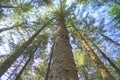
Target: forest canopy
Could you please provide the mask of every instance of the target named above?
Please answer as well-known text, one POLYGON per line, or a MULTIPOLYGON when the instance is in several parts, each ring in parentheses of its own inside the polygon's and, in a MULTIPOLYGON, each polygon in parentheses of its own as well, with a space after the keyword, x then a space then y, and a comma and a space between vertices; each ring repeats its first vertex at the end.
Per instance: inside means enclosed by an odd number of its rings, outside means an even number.
POLYGON ((120 78, 120 0, 0 0, 0 80, 119 80, 120 78))

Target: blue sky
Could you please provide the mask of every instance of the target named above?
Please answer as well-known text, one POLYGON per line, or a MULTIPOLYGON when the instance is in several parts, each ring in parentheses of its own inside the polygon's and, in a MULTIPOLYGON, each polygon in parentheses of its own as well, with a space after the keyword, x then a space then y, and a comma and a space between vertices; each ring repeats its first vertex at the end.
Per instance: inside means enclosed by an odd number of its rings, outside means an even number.
MULTIPOLYGON (((104 18, 106 26, 105 26, 104 30, 108 31, 104 33, 104 34, 108 36, 112 39, 119 42, 120 44, 120 30, 116 29, 113 24, 115 23, 113 22, 114 23, 110 23, 110 21, 111 17, 109 16, 108 15, 107 11, 108 5, 105 5, 100 7, 95 7, 97 8, 96 10, 92 9, 93 8, 89 6, 88 10, 87 8, 85 12, 86 13, 83 13, 82 17, 86 15, 87 12, 91 13, 88 15, 90 15, 95 18, 96 22, 95 24, 97 27, 102 19, 103 18, 104 18), (104 12, 102 11, 105 10, 104 12)), ((107 55, 112 58, 116 58, 118 54, 119 56, 120 54, 118 51, 120 51, 120 48, 114 45, 115 44, 111 44, 107 41, 104 41, 101 45, 101 46, 105 46, 107 48, 105 49, 101 49, 105 52, 106 52, 107 55)), ((1 47, 0 45, 0 55, 5 54, 11 53, 10 52, 10 47, 8 45, 8 39, 12 36, 10 35, 9 34, 10 31, 8 31, 6 32, 0 33, 0 36, 4 36, 3 37, 4 42, 1 47)), ((11 26, 17 21, 13 19, 15 18, 8 17, 3 19, 0 21, 0 28, 3 28, 9 25, 10 26, 11 26)), ((16 43, 18 43, 17 38, 21 36, 15 34, 13 37, 14 39, 14 43, 18 44, 16 43)), ((67 4, 70 5, 73 0, 67 0, 67 4)), ((33 14, 31 17, 29 21, 34 21, 35 20, 32 18, 33 17, 34 13, 33 14), (33 19, 33 20, 30 20, 32 19, 33 19)), ((49 53, 50 49, 50 46, 48 46, 49 48, 47 49, 49 53)), ((43 13, 45 12, 42 10, 41 9, 39 10, 44 12, 43 13)), ((81 15, 80 13, 79 15, 81 15)))

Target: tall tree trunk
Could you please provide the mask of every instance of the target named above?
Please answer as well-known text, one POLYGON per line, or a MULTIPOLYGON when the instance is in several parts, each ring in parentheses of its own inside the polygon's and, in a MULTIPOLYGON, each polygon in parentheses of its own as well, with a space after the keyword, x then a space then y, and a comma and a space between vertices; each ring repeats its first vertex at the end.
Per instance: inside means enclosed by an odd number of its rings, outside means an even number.
POLYGON ((92 41, 94 40, 89 39, 99 52, 102 54, 104 58, 108 60, 108 62, 112 65, 110 66, 114 66, 113 67, 120 76, 120 70, 111 60, 99 47, 92 41))
POLYGON ((85 80, 90 80, 88 78, 88 74, 86 69, 84 68, 86 67, 83 67, 82 72, 85 78, 85 80))
POLYGON ((4 28, 0 29, 0 33, 1 33, 8 30, 13 29, 15 27, 11 27, 7 28, 4 28))
POLYGON ((7 70, 15 61, 24 51, 27 47, 36 37, 41 31, 42 29, 43 31, 43 28, 48 24, 46 24, 42 27, 40 27, 42 28, 38 30, 32 37, 19 48, 16 52, 3 62, 0 66, 0 78, 7 70))
POLYGON ((12 79, 11 76, 12 78, 14 74, 15 76, 18 69, 24 61, 26 57, 25 55, 24 58, 20 61, 18 65, 16 65, 14 71, 12 71, 12 72, 7 79, 8 80, 12 79))
MULTIPOLYGON (((34 46, 31 47, 26 54, 30 54, 28 55, 29 57, 28 59, 16 77, 15 80, 19 80, 28 63, 29 63, 32 58, 36 50, 37 50, 38 47, 39 47, 40 42, 39 43, 34 43, 34 46)), ((26 56, 27 56, 27 55, 26 56)))
POLYGON ((99 58, 92 49, 85 39, 77 29, 75 30, 77 30, 77 34, 80 38, 81 42, 85 48, 88 52, 91 58, 97 67, 98 67, 99 71, 101 74, 104 80, 116 80, 114 78, 110 73, 105 66, 101 61, 99 58))
POLYGON ((4 6, 0 5, 0 8, 19 8, 21 7, 11 6, 4 6))
POLYGON ((30 62, 31 58, 29 56, 29 58, 19 73, 16 77, 15 80, 19 80, 22 74, 26 67, 29 62, 30 62))
POLYGON ((55 43, 53 43, 50 54, 50 58, 48 64, 48 65, 46 73, 45 80, 48 80, 50 69, 50 67, 52 59, 54 46, 55 43))
POLYGON ((49 75, 48 80, 78 80, 77 71, 74 61, 72 52, 71 47, 69 42, 68 33, 67 29, 66 28, 65 22, 63 16, 59 16, 61 17, 59 23, 57 27, 57 31, 56 36, 55 43, 53 51, 53 55, 51 64, 50 71, 49 75))
POLYGON ((111 39, 107 36, 99 32, 99 34, 109 41, 120 47, 120 43, 118 43, 115 41, 111 39))

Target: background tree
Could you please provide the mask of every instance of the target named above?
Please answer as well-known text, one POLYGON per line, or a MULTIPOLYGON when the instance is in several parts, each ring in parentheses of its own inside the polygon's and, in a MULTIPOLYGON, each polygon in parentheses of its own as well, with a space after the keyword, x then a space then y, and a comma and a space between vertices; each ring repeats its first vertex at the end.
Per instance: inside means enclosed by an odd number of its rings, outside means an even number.
MULTIPOLYGON (((57 72, 61 69, 61 67, 57 70, 53 71, 52 68, 57 68, 63 64, 64 67, 62 72, 66 72, 72 69, 71 66, 73 64, 69 63, 75 61, 76 67, 77 73, 79 80, 89 80, 102 79, 103 78, 100 73, 99 68, 94 62, 96 61, 88 55, 90 53, 86 49, 82 43, 80 38, 75 35, 76 30, 74 29, 74 25, 84 38, 84 42, 89 43, 89 47, 94 51, 94 54, 98 56, 99 61, 101 61, 100 65, 104 65, 111 76, 113 76, 116 80, 120 79, 119 75, 117 72, 109 62, 112 61, 116 65, 119 70, 120 56, 119 52, 120 48, 119 45, 120 41, 119 34, 120 34, 119 27, 119 0, 111 0, 113 1, 105 0, 96 0, 92 1, 84 0, 70 0, 62 1, 62 5, 60 5, 60 2, 56 0, 12 0, 10 1, 6 0, 2 0, 0 3, 0 59, 0 71, 1 75, 0 80, 6 80, 23 79, 33 80, 40 79, 47 80, 46 75, 49 75, 48 80, 51 74, 52 75, 56 76, 50 72, 57 72), (66 52, 73 52, 73 58, 68 57, 71 55, 65 54, 62 58, 61 56, 66 52), (54 45, 53 53, 54 53, 52 58, 50 53, 52 45, 54 45), (88 38, 89 36, 98 47, 97 49, 88 38), (99 52, 101 50, 109 59, 107 59, 99 52), (62 60, 59 65, 55 65, 56 62, 61 60, 64 59, 64 63, 62 60), (58 29, 62 28, 58 25, 62 25, 66 26, 59 31, 58 29), (45 27, 39 33, 39 29, 43 26, 45 27), (70 49, 66 49, 65 45, 68 45, 70 49), (64 50, 66 51, 61 54, 60 52, 64 50), (62 35, 67 35, 67 39, 62 35), (38 33, 38 35, 34 36, 34 40, 33 35, 38 33), (63 42, 64 39, 68 43, 63 42), (60 42, 55 41, 60 39, 60 42), (57 33, 60 31, 62 32, 59 34, 57 33), (59 52, 60 54, 54 55, 59 52), (28 45, 24 44, 27 42, 28 45), (50 64, 50 59, 52 59, 51 62, 50 64), (64 66, 69 64, 67 67, 64 66), (30 38, 32 40, 29 42, 30 38), (13 56, 18 56, 14 58, 13 56), (51 66, 49 67, 46 66, 51 66)), ((68 78, 67 76, 62 76, 68 78)))

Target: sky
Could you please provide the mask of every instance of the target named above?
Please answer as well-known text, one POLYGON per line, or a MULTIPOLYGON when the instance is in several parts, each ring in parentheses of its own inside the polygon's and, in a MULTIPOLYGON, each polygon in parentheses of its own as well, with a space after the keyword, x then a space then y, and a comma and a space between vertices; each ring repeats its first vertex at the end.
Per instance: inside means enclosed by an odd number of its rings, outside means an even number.
MULTIPOLYGON (((99 22, 101 18, 105 18, 105 22, 106 24, 110 22, 109 21, 110 17, 108 16, 106 12, 108 11, 102 12, 102 10, 103 10, 109 7, 106 5, 106 6, 103 6, 94 11, 95 10, 91 11, 93 10, 89 8, 89 9, 86 10, 91 13, 90 14, 90 15, 96 18, 96 23, 97 21, 96 25, 99 25, 99 22)), ((3 42, 5 43, 1 45, 3 46, 0 46, 0 55, 6 54, 7 53, 8 54, 10 50, 10 46, 9 48, 7 39, 9 39, 10 35, 8 35, 8 33, 9 31, 1 33, 0 32, 0 36, 4 36, 3 40, 5 40, 3 42)), ((106 30, 108 30, 108 32, 105 34, 115 40, 118 40, 116 41, 120 42, 120 37, 115 38, 117 37, 113 37, 119 34, 120 32, 120 31, 116 30, 112 31, 113 32, 110 31, 111 29, 110 27, 109 29, 110 25, 108 26, 107 24, 106 26, 106 30), (114 36, 110 35, 113 34, 114 36)), ((10 26, 11 26, 16 22, 13 18, 12 20, 10 16, 10 18, 6 17, 8 18, 2 20, 1 22, 0 20, 0 29, 3 28, 4 28, 9 25, 10 26)), ((109 51, 109 52, 106 51, 108 55, 108 56, 113 57, 113 56, 115 57, 118 56, 114 54, 109 51)), ((73 0, 67 0, 67 5, 70 5, 73 0)), ((15 44, 16 43, 17 45, 17 37, 15 36, 13 36, 15 44)), ((50 51, 50 47, 48 45, 49 48, 46 50, 50 51)), ((104 43, 103 46, 106 42, 107 44, 107 41, 102 43, 104 43)), ((106 45, 109 46, 109 44, 106 45)), ((110 47, 106 48, 109 49, 109 48, 110 47)), ((83 16, 85 15, 84 13, 83 16)))
MULTIPOLYGON (((96 22, 95 25, 99 25, 100 20, 103 18, 104 18, 105 24, 107 24, 109 23, 110 17, 108 15, 107 11, 106 11, 108 7, 108 5, 107 5, 100 7, 99 9, 99 6, 97 10, 93 10, 92 7, 89 6, 89 9, 86 9, 86 12, 82 15, 85 16, 87 11, 88 12, 89 12, 91 16, 94 16, 92 17, 96 18, 96 22)), ((3 43, 1 47, 0 45, 0 51, 1 49, 0 54, 0 55, 5 54, 6 54, 6 50, 8 55, 9 51, 10 51, 10 46, 9 48, 7 39, 9 39, 10 35, 9 36, 5 36, 8 35, 8 32, 10 31, 5 31, 7 32, 0 33, 0 36, 4 36, 3 38, 4 42, 3 40, 4 44, 3 43)), ((0 22, 0 29, 3 28, 8 27, 6 26, 11 26, 15 23, 17 22, 14 18, 10 17, 6 17, 8 18, 3 18, 0 22)), ((117 39, 118 42, 120 42, 120 38, 116 38, 112 36, 110 36, 109 31, 107 31, 109 32, 105 34, 107 35, 113 39, 117 39)), ((74 1, 75 0, 67 0, 67 3, 66 3, 68 6, 72 4, 70 3, 74 1)), ((17 45, 18 41, 17 43, 17 37, 16 36, 12 36, 14 37, 14 41, 17 45)), ((111 29, 107 27, 109 25, 106 25, 105 29, 106 28, 107 30, 112 30, 111 29)), ((113 33, 117 34, 119 33, 115 33, 113 30, 113 33)), ((115 31, 120 32, 118 30, 115 31)), ((32 15, 31 18, 32 20, 32 15)), ((82 9, 82 6, 81 7, 82 9)))
MULTIPOLYGON (((99 25, 100 20, 103 18, 104 18, 105 24, 108 24, 110 19, 110 17, 108 15, 106 9, 107 11, 108 5, 107 5, 100 7, 99 9, 99 6, 97 10, 92 10, 92 7, 89 6, 89 9, 86 9, 86 12, 90 12, 90 15, 94 17, 95 19, 96 17, 96 25, 99 25)), ((10 50, 10 46, 9 48, 7 39, 9 39, 10 35, 8 35, 8 32, 10 31, 5 31, 7 32, 0 33, 0 36, 5 36, 3 37, 3 41, 4 45, 3 43, 1 47, 0 45, 0 51, 1 49, 0 54, 0 55, 8 53, 6 54, 8 54, 10 50)), ((3 18, 0 22, 0 29, 3 28, 8 27, 6 26, 11 26, 18 21, 14 20, 14 18, 10 17, 6 17, 8 18, 3 18)), ((117 36, 119 31, 115 29, 116 30, 111 33, 109 33, 109 32, 111 29, 107 27, 109 25, 106 25, 105 29, 109 30, 108 31, 108 33, 106 33, 106 35, 119 42, 120 42, 120 38, 117 38, 113 36, 110 35, 114 33, 115 33, 117 36)), ((70 3, 74 1, 75 0, 67 0, 67 3, 66 3, 68 6, 72 4, 70 3)), ((13 36, 15 44, 16 43, 17 44, 18 43, 17 38, 16 36, 13 36)), ((82 15, 84 16, 87 14, 85 13, 82 15)), ((32 15, 31 18, 32 20, 32 15)))

